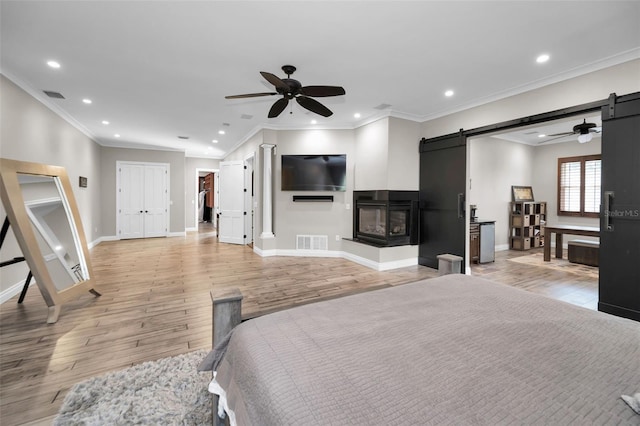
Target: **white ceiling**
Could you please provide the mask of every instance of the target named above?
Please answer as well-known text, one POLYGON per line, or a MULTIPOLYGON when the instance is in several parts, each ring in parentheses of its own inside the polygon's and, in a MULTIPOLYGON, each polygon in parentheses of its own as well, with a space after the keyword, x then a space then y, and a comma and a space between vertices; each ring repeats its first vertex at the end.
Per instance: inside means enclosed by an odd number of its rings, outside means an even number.
POLYGON ((422 121, 640 57, 640 2, 608 1, 441 1, 322 1, 254 1, 1 1, 1 72, 76 125, 102 145, 185 150, 187 156, 222 158, 260 128, 283 129, 318 128, 354 128, 385 114, 422 121), (293 76, 304 85, 340 85, 346 89, 346 96, 317 99, 335 113, 329 119, 310 113, 294 102, 276 119, 267 119, 267 113, 277 96, 226 101, 223 96, 274 90, 259 74, 261 70, 285 77, 280 68, 287 63, 299 68, 293 76), (60 91, 66 99, 60 100, 44 97, 42 90, 60 91), (545 52, 552 58, 545 64, 537 64, 535 58, 545 52), (48 67, 45 62, 54 59, 62 65, 58 70, 48 67), (448 99, 443 93, 451 88, 456 94, 448 99), (92 105, 83 105, 82 98, 91 98, 92 105), (185 142, 177 136, 189 136, 185 142))

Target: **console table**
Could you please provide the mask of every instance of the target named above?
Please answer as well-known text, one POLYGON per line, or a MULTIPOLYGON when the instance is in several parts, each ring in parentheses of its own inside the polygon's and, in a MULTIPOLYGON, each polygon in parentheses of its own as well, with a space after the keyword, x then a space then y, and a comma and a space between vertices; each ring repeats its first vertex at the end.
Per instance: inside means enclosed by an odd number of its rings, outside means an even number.
POLYGON ((556 258, 562 259, 563 255, 563 234, 586 236, 599 237, 600 233, 600 229, 596 227, 580 226, 570 225, 546 225, 544 233, 545 238, 544 253, 544 261, 551 261, 551 234, 556 233, 556 258))

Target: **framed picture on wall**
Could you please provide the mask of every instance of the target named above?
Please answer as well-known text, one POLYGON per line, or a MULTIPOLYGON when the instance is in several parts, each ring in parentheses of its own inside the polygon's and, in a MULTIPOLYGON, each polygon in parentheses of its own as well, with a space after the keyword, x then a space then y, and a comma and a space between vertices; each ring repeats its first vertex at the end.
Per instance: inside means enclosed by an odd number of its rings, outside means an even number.
POLYGON ((534 201, 533 191, 531 186, 512 186, 512 196, 513 202, 519 202, 534 201))

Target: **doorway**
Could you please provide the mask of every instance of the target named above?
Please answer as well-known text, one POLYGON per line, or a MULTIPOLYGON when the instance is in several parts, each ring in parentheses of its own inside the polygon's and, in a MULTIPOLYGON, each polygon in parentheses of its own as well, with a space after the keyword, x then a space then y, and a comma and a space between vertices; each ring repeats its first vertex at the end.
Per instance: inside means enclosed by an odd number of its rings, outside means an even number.
POLYGON ((207 228, 207 233, 217 229, 218 188, 217 185, 218 173, 218 169, 196 168, 195 191, 194 190, 195 197, 192 202, 194 206, 194 218, 195 228, 198 230, 203 227, 207 228))

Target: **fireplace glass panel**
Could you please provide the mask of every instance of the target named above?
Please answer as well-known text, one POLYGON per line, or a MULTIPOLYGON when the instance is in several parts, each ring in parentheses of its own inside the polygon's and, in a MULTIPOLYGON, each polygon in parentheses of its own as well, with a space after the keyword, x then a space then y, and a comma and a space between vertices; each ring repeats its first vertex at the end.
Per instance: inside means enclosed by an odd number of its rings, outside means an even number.
POLYGON ((374 235, 386 236, 386 209, 383 207, 375 207, 363 206, 359 208, 359 227, 358 231, 362 233, 374 235))
POLYGON ((390 216, 390 225, 389 236, 408 235, 408 230, 407 226, 408 220, 408 212, 404 210, 393 210, 389 212, 390 216))

